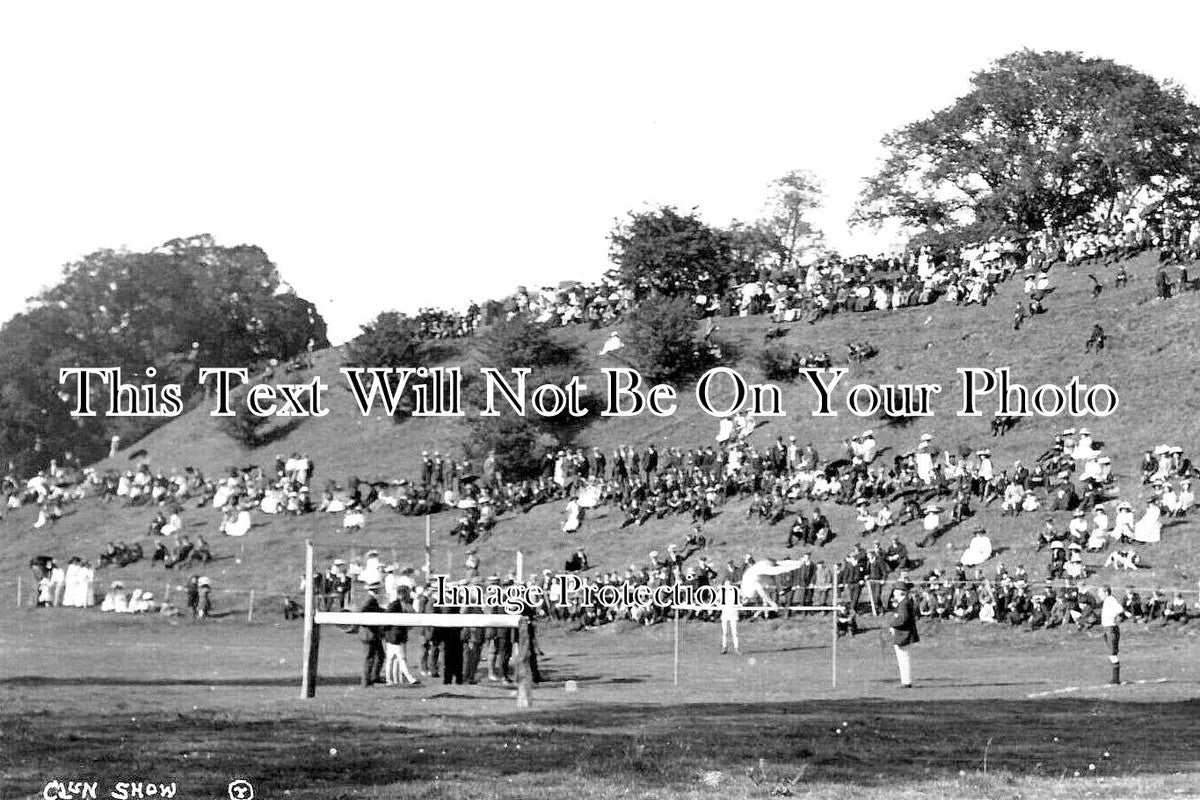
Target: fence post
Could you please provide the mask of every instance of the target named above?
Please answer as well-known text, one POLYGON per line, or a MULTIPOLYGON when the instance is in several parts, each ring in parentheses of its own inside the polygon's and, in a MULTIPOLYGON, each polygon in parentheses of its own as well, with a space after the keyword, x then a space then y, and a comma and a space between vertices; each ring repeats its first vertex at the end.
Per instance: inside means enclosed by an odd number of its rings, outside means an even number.
POLYGON ((674 624, 673 667, 673 685, 678 687, 679 679, 679 647, 680 625, 679 609, 675 607, 674 624))
POLYGON ((838 613, 837 609, 839 605, 838 586, 837 574, 835 569, 833 580, 833 602, 834 610, 832 615, 833 619, 832 634, 831 680, 832 688, 837 688, 837 653, 838 631, 838 613))
POLYGON ((431 536, 431 519, 428 513, 425 517, 425 555, 424 574, 429 575, 432 569, 431 558, 432 547, 431 536))
POLYGON ((19 574, 17 580, 16 604, 19 609, 22 605, 22 579, 19 574))
POLYGON ((517 706, 522 709, 531 707, 532 701, 532 668, 531 661, 532 657, 531 624, 528 618, 523 616, 518 625, 518 642, 516 671, 517 683, 517 706))
POLYGON ((304 632, 302 662, 302 676, 301 699, 311 698, 315 695, 319 646, 319 628, 315 624, 315 601, 313 576, 314 572, 314 553, 312 541, 306 540, 306 570, 304 582, 305 591, 304 604, 304 632))
POLYGON ((254 589, 251 589, 249 595, 249 604, 247 616, 247 621, 248 623, 252 622, 253 618, 254 606, 254 596, 255 594, 254 589))

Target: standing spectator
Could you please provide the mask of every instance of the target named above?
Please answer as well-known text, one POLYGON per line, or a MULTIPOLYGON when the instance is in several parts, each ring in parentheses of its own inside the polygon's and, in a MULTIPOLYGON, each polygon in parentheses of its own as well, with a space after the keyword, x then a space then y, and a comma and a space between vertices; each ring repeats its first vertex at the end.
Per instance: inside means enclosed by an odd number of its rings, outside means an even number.
POLYGON ((1123 605, 1112 593, 1111 587, 1106 585, 1103 589, 1103 602, 1101 606, 1101 623, 1104 633, 1104 639, 1108 649, 1111 668, 1110 684, 1116 685, 1121 684, 1119 651, 1120 633, 1119 623, 1128 613, 1123 605))
POLYGON ((196 613, 198 619, 203 619, 209 617, 212 611, 211 590, 209 577, 201 576, 197 582, 198 594, 198 609, 196 613))
POLYGON ((740 650, 737 627, 740 614, 740 594, 732 583, 726 582, 721 590, 722 600, 720 621, 721 627, 721 654, 726 654, 731 639, 735 655, 740 654, 740 650))
POLYGON ((187 604, 193 619, 196 619, 199 615, 200 601, 199 578, 196 574, 189 577, 186 589, 187 604))
MULTIPOLYGON (((412 676, 407 666, 405 653, 408 636, 408 628, 400 624, 384 627, 382 636, 385 655, 384 673, 386 685, 399 685, 402 679, 413 685, 420 682, 412 676)), ((390 613, 410 613, 412 609, 408 587, 400 586, 397 590, 396 598, 388 605, 386 611, 390 613)))
MULTIPOLYGON (((359 638, 364 646, 364 661, 361 685, 364 689, 380 681, 384 662, 384 650, 380 626, 360 625, 358 629, 359 638)), ((382 608, 379 602, 382 586, 379 582, 374 582, 367 586, 368 597, 358 611, 365 613, 381 612, 382 608)))
POLYGON ((919 635, 917 629, 917 611, 911 595, 912 583, 904 582, 894 590, 895 611, 893 617, 891 628, 894 650, 897 660, 901 686, 905 688, 912 688, 911 663, 908 648, 919 641, 919 635))

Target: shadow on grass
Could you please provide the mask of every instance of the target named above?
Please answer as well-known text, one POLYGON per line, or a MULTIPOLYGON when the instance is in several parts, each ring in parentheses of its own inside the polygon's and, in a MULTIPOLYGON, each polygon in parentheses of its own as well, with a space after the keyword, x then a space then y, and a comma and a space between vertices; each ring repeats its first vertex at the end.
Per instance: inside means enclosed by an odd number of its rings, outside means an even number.
MULTIPOLYGON (((193 791, 221 791, 229 775, 246 775, 271 796, 289 787, 337 787, 351 797, 353 789, 411 781, 432 781, 450 773, 485 783, 518 774, 535 785, 567 775, 647 789, 692 785, 706 769, 740 773, 762 762, 781 769, 803 771, 806 779, 880 788, 909 781, 952 779, 962 770, 978 771, 986 757, 990 769, 1017 775, 1055 777, 1098 764, 1103 775, 1160 774, 1198 769, 1194 743, 1200 739, 1200 701, 1124 702, 1090 699, 942 701, 861 699, 779 703, 700 703, 666 707, 600 704, 521 712, 497 709, 484 719, 472 713, 427 713, 418 706, 391 702, 392 695, 381 692, 377 712, 296 702, 236 713, 210 711, 139 713, 135 721, 115 723, 109 715, 75 709, 0 714, 6 745, 0 756, 0 774, 64 774, 91 763, 91 780, 169 772, 193 791), (1149 722, 1163 735, 1149 735, 1149 722)), ((454 704, 461 696, 454 690, 436 697, 454 704)), ((480 697, 461 695, 463 704, 478 703, 480 697)))

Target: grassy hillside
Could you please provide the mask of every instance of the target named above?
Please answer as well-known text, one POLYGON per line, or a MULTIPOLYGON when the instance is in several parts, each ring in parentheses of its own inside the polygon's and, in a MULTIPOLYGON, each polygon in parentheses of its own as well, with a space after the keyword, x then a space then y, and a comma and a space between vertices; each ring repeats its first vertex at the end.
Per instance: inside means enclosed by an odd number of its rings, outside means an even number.
MULTIPOLYGON (((1130 285, 1118 291, 1098 266, 1073 273, 1057 267, 1047 314, 1012 331, 1011 307, 1024 297, 1019 281, 1007 284, 989 306, 960 308, 944 303, 890 313, 843 314, 816 324, 791 324, 784 345, 793 350, 828 350, 840 361, 847 341, 871 340, 881 351, 877 357, 853 368, 835 395, 841 411, 836 418, 812 418, 815 392, 799 383, 784 386, 785 418, 762 420, 751 441, 765 447, 779 434, 813 442, 825 458, 839 451, 844 439, 870 426, 882 444, 902 453, 913 448, 922 432, 934 433, 938 447, 991 447, 997 470, 1038 457, 1061 428, 1087 424, 1112 456, 1122 495, 1140 508, 1145 491, 1137 479, 1140 452, 1164 441, 1189 447, 1200 432, 1194 358, 1200 294, 1192 293, 1163 302, 1153 299, 1153 259, 1144 257, 1129 263, 1130 285), (1005 437, 992 439, 988 422, 994 406, 985 404, 982 418, 958 418, 957 366, 1012 367, 1014 379, 1033 388, 1043 383, 1065 384, 1076 374, 1083 383, 1109 382, 1120 394, 1121 408, 1108 419, 1034 418, 1023 420, 1005 437), (857 418, 844 409, 843 390, 855 383, 941 383, 932 418, 901 429, 857 418), (1096 321, 1109 335, 1108 350, 1085 356, 1083 344, 1096 321), (1091 300, 1089 270, 1110 284, 1098 300, 1091 300)), ((317 486, 327 478, 416 477, 422 449, 458 452, 468 429, 460 420, 409 420, 399 425, 382 416, 361 417, 337 371, 345 354, 336 349, 320 353, 314 370, 330 385, 328 417, 306 420, 271 444, 248 452, 220 432, 207 407, 194 409, 99 467, 130 467, 129 452, 145 449, 148 463, 163 471, 192 465, 214 475, 233 465, 271 464, 276 453, 307 452, 315 461, 317 486)), ((183 518, 188 531, 205 531, 219 559, 206 570, 218 589, 293 591, 301 568, 304 539, 317 538, 324 557, 356 554, 373 545, 405 563, 421 562, 425 521, 384 512, 370 515, 364 532, 343 534, 338 515, 255 517, 259 524, 241 541, 217 535, 218 511, 188 507, 183 518)), ((601 569, 619 569, 686 535, 691 525, 682 516, 622 530, 620 512, 602 509, 588 517, 580 534, 561 534, 562 507, 555 503, 525 515, 507 516, 479 544, 484 570, 511 570, 516 549, 524 552, 526 568, 559 567, 572 550, 582 545, 601 569)), ((32 554, 95 557, 107 539, 141 539, 153 511, 87 502, 74 504, 53 530, 31 531, 35 508, 6 513, 2 526, 6 543, 0 558, 0 583, 8 593, 32 554)), ((718 423, 699 409, 689 387, 680 387, 679 410, 669 418, 598 419, 582 433, 577 443, 609 452, 620 443, 691 448, 712 442, 718 423)), ((1195 587, 1198 568, 1196 523, 1190 519, 1165 529, 1163 544, 1141 548, 1148 572, 1105 575, 1118 585, 1195 587)), ((743 502, 726 505, 708 527, 714 559, 740 558, 743 553, 782 556, 786 529, 748 524, 743 502)), ((1025 564, 1033 576, 1043 575, 1045 558, 1031 544, 1045 514, 1002 519, 994 506, 980 511, 976 519, 1006 551, 988 563, 1025 564)), ((721 334, 741 345, 741 371, 751 380, 760 380, 753 356, 771 325, 765 317, 720 320, 721 334)), ((590 361, 587 383, 599 387, 599 369, 621 362, 595 356, 608 332, 569 328, 560 334, 582 345, 590 361)), ((849 509, 827 504, 823 507, 841 536, 817 555, 837 561, 858 535, 849 509)), ((455 521, 451 512, 434 517, 435 566, 460 565, 465 553, 445 535, 455 521)), ((931 566, 951 565, 966 543, 971 524, 947 534, 930 552, 913 551, 931 566)), ((121 570, 109 568, 98 579, 105 584, 117 577, 161 591, 165 577, 144 564, 121 570)), ((910 547, 921 534, 912 524, 899 532, 910 547)), ((461 364, 466 345, 444 364, 461 364)))

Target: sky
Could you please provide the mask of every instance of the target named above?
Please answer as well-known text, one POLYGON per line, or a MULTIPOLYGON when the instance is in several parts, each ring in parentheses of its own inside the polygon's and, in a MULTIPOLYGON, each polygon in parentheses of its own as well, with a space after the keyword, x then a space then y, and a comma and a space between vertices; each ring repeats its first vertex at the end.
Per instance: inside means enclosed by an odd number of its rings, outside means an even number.
POLYGON ((0 320, 23 310, 26 299, 59 280, 62 266, 102 248, 148 249, 177 237, 211 232, 221 244, 253 243, 263 247, 295 290, 318 306, 337 344, 382 310, 454 307, 568 279, 596 279, 609 267, 607 238, 616 218, 663 204, 692 209, 714 226, 761 216, 770 181, 794 169, 812 170, 825 185, 825 202, 813 219, 842 252, 880 252, 897 236, 846 227, 862 181, 879 164, 881 136, 950 103, 967 91, 970 75, 1018 48, 1072 50, 1107 57, 1200 91, 1200 65, 1194 42, 1200 6, 1186 3, 925 3, 605 2, 275 3, 11 3, 0 6, 0 215, 0 320))

